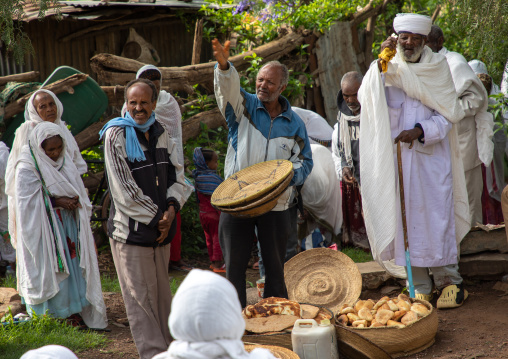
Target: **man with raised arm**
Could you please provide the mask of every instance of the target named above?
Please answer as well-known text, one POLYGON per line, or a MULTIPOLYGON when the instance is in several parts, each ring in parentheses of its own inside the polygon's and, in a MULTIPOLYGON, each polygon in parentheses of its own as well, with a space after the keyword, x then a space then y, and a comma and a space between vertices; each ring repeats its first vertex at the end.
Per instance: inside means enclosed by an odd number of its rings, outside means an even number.
POLYGON ((239 76, 233 65, 229 61, 229 41, 222 45, 215 38, 212 43, 214 56, 217 60, 214 76, 215 94, 219 108, 226 119, 229 128, 228 139, 229 144, 225 164, 225 179, 240 170, 260 162, 278 159, 290 160, 293 164, 294 175, 289 187, 279 199, 274 209, 266 214, 252 218, 238 218, 225 213, 220 214, 219 235, 226 265, 227 277, 236 288, 242 306, 246 307, 246 269, 249 261, 256 228, 266 273, 264 297, 287 297, 283 271, 287 240, 290 233, 290 220, 289 208, 294 196, 294 187, 303 184, 313 166, 311 150, 304 123, 292 110, 288 100, 281 95, 288 83, 289 73, 286 66, 277 61, 272 61, 265 64, 257 74, 256 83, 256 94, 250 94, 241 88, 239 76))

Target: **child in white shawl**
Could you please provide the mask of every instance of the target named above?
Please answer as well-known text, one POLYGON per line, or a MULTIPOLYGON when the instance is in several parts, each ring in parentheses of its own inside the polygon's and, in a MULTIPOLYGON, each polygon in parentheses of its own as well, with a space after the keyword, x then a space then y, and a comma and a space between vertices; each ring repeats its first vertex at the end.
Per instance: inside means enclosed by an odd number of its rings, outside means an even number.
MULTIPOLYGON (((34 92, 27 102, 24 115, 25 120, 16 131, 14 140, 9 157, 6 170, 5 183, 5 192, 8 196, 9 206, 9 213, 13 211, 12 207, 15 199, 14 166, 17 162, 23 147, 28 144, 29 136, 35 126, 42 122, 51 122, 59 126, 66 142, 66 147, 71 160, 77 168, 79 174, 81 175, 87 172, 87 165, 82 157, 77 144, 73 136, 67 127, 65 122, 61 120, 63 112, 63 105, 54 93, 48 90, 41 89, 34 92)), ((16 224, 9 216, 9 231, 13 245, 16 246, 16 224)))
POLYGON ((28 313, 41 315, 47 312, 56 317, 72 319, 76 325, 94 328, 103 328, 107 326, 105 305, 103 300, 94 241, 89 223, 91 205, 79 174, 66 148, 67 142, 60 126, 50 122, 40 122, 30 133, 29 144, 23 147, 15 163, 13 163, 15 190, 14 212, 8 214, 16 218, 17 258, 17 269, 18 291, 25 301, 28 313))
POLYGON ((241 339, 245 329, 245 322, 241 314, 241 306, 235 289, 229 281, 219 275, 209 271, 195 269, 190 272, 182 283, 173 299, 171 313, 169 319, 169 328, 174 339, 167 352, 156 355, 153 359, 276 359, 267 349, 256 349, 249 353, 245 351, 243 343, 241 339))

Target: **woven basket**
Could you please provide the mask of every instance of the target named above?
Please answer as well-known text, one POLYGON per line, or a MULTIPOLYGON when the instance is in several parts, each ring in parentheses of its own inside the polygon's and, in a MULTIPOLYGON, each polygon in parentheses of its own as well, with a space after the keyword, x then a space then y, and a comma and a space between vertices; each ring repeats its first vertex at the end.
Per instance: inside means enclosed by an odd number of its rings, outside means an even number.
POLYGON ((212 195, 211 200, 211 204, 217 207, 234 207, 241 206, 247 203, 252 202, 270 191, 281 183, 292 171, 293 167, 292 162, 285 160, 273 160, 255 164, 233 174, 218 186, 212 195))
POLYGON ((289 172, 291 173, 276 187, 270 192, 260 198, 248 203, 241 207, 226 207, 216 206, 214 207, 223 212, 228 213, 234 216, 243 217, 252 217, 259 216, 268 212, 275 207, 279 198, 284 192, 288 187, 291 181, 293 176, 293 172, 289 172))
MULTIPOLYGON (((409 325, 403 328, 389 327, 363 328, 355 328, 347 327, 347 329, 357 333, 366 338, 383 349, 395 358, 410 355, 422 351, 431 346, 434 342, 438 327, 438 319, 437 312, 428 301, 412 299, 412 303, 420 303, 425 305, 431 311, 428 315, 409 325)), ((340 339, 340 333, 345 329, 341 324, 336 324, 337 335, 340 339)))
MULTIPOLYGON (((242 341, 245 343, 252 343, 266 345, 273 345, 283 347, 292 350, 291 332, 277 332, 279 333, 267 334, 250 334, 242 336, 242 341)), ((327 308, 321 306, 315 305, 315 306, 328 312, 331 316, 330 320, 332 324, 334 319, 333 312, 327 308)), ((300 304, 306 304, 305 302, 300 304)))

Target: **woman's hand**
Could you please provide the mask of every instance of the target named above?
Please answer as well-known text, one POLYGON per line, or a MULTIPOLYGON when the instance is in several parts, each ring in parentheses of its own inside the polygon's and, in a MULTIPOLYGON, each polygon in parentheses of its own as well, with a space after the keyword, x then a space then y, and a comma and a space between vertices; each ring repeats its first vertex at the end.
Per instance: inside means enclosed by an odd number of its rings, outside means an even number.
POLYGON ((63 197, 55 198, 55 206, 70 210, 74 210, 82 207, 79 201, 79 197, 77 196, 73 198, 67 197, 63 197))

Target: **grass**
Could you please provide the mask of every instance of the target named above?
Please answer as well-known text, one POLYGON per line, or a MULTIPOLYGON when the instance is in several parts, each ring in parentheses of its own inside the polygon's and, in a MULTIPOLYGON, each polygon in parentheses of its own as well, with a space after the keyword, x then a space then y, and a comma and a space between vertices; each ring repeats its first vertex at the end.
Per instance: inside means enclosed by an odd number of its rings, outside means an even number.
POLYGON ((106 274, 101 274, 101 281, 102 291, 105 292, 121 292, 121 290, 119 282, 117 277, 116 276, 112 277, 106 274))
POLYGON ((178 288, 183 280, 182 278, 172 278, 170 284, 171 292, 173 296, 175 295, 178 288))
MULTIPOLYGON (((3 359, 18 359, 27 351, 51 344, 61 345, 66 347, 76 353, 104 345, 107 341, 105 335, 96 332, 79 330, 49 316, 33 316, 32 320, 18 324, 0 325, 0 351, 3 359)), ((6 320, 12 319, 12 316, 6 320)))
POLYGON ((342 252, 351 258, 355 263, 359 263, 368 262, 373 260, 373 258, 371 254, 366 252, 361 249, 350 247, 346 247, 342 249, 342 252))
POLYGON ((16 281, 16 277, 10 276, 6 276, 8 277, 4 277, 0 278, 0 287, 7 287, 16 289, 17 288, 16 281))

